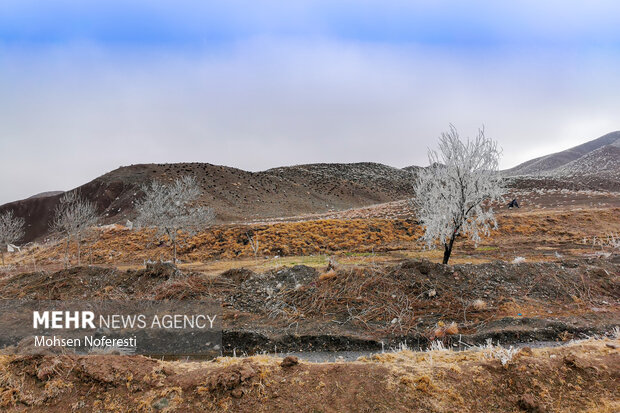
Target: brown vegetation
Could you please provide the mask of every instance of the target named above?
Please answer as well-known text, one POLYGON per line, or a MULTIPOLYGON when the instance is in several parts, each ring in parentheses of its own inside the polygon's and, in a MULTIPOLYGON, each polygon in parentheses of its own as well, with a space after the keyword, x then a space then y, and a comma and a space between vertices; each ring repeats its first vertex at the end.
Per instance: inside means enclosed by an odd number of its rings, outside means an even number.
MULTIPOLYGON (((205 262, 216 260, 293 256, 355 254, 401 252, 407 254, 411 252, 422 253, 423 245, 418 241, 423 229, 411 219, 334 219, 254 225, 230 225, 214 227, 193 237, 181 237, 179 255, 180 261, 205 262), (258 242, 258 250, 254 251, 250 237, 258 242)), ((517 256, 526 257, 528 261, 555 259, 555 251, 564 256, 577 257, 597 252, 601 249, 592 245, 593 238, 620 232, 620 208, 585 209, 561 210, 510 211, 498 214, 498 229, 476 246, 462 239, 457 240, 455 255, 456 262, 475 262, 499 259, 511 261, 517 256)), ((166 242, 158 242, 150 231, 131 231, 119 225, 103 229, 84 243, 84 261, 90 264, 142 264, 144 260, 171 259, 172 250, 166 242)), ((30 268, 34 265, 57 264, 63 253, 63 245, 51 243, 32 246, 13 256, 9 262, 30 268)))
POLYGON ((234 412, 355 412, 364 411, 387 412, 491 412, 616 412, 620 407, 620 364, 619 341, 592 340, 552 349, 522 349, 504 363, 491 351, 437 351, 418 353, 409 351, 381 354, 347 363, 281 363, 280 359, 263 356, 240 359, 219 358, 213 362, 184 363, 159 361, 137 356, 38 356, 18 357, 0 356, 0 410, 15 411, 65 412, 70 411, 109 412, 201 411, 234 412))

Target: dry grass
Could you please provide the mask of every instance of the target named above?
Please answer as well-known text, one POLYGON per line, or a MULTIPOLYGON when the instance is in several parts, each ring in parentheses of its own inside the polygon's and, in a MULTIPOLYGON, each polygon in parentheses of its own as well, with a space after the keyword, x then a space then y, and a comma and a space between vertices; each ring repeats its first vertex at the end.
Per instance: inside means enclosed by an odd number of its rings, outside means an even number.
MULTIPOLYGON (((427 258, 433 261, 441 261, 442 250, 425 250, 419 240, 423 228, 408 220, 363 219, 341 220, 335 218, 314 221, 280 223, 249 226, 236 225, 215 227, 193 237, 183 238, 179 254, 180 260, 189 263, 188 268, 209 273, 215 273, 242 266, 261 271, 280 265, 302 264, 317 267, 323 266, 330 255, 338 255, 340 260, 350 263, 363 263, 384 262, 396 258, 427 258), (255 257, 248 235, 260 243, 255 257)), ((566 256, 597 252, 600 248, 595 248, 587 240, 604 237, 608 234, 620 232, 620 208, 580 209, 575 210, 504 212, 498 215, 499 229, 477 246, 463 239, 458 239, 451 263, 481 263, 499 259, 510 261, 522 255, 528 262, 554 260, 557 250, 566 256)), ((100 231, 84 242, 82 264, 113 264, 122 268, 133 268, 149 259, 169 259, 172 251, 167 244, 157 242, 150 231, 130 231, 118 226, 100 231)), ((8 256, 8 264, 32 270, 55 265, 59 268, 63 267, 64 245, 58 241, 24 248, 23 252, 8 256)), ((70 253, 75 264, 76 249, 73 244, 70 253)))
POLYGON ((137 357, 105 356, 86 358, 56 357, 23 359, 5 356, 0 357, 0 408, 4 411, 40 411, 61 412, 73 409, 88 411, 155 411, 158 403, 165 401, 165 411, 369 411, 368 406, 375 406, 372 411, 459 412, 497 411, 502 412, 530 411, 607 413, 618 411, 620 404, 617 379, 620 341, 607 339, 572 342, 562 347, 512 350, 510 357, 499 357, 502 349, 488 347, 459 352, 440 350, 417 352, 406 350, 363 357, 354 362, 306 363, 287 368, 280 367, 281 359, 263 355, 246 358, 221 357, 211 362, 166 362, 137 357), (41 373, 51 364, 57 367, 44 377, 41 373))

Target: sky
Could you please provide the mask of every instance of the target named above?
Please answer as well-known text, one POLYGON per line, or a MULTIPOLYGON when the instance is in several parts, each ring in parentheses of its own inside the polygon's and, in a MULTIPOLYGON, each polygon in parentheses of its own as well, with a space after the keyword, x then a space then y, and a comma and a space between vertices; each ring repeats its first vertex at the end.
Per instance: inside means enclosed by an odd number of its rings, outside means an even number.
POLYGON ((475 135, 479 126, 504 149, 500 167, 509 168, 534 157, 563 150, 620 128, 620 24, 620 2, 614 1, 381 1, 268 1, 46 0, 1 0, 0 11, 0 204, 45 191, 72 189, 124 164, 177 162, 206 162, 255 171, 278 166, 319 162, 378 162, 397 167, 428 164, 427 149, 435 147, 439 135, 453 123, 464 138, 475 135))

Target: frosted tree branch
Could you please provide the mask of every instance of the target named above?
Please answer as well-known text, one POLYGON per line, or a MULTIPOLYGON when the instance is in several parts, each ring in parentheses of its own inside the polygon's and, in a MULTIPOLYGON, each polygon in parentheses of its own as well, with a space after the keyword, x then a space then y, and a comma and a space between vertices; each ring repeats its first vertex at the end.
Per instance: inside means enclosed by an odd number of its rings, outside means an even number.
POLYGON ((488 235, 497 225, 492 208, 488 206, 490 202, 501 199, 505 192, 498 171, 500 152, 495 141, 486 137, 482 128, 475 139, 462 142, 454 125, 450 125, 450 131, 442 133, 439 142, 439 151, 429 150, 428 155, 430 166, 419 171, 415 185, 415 197, 412 201, 419 220, 426 229, 422 238, 428 247, 432 248, 438 243, 444 247, 444 263, 448 262, 455 238, 459 235, 464 235, 477 244, 483 235, 488 235))
POLYGON ((63 234, 66 239, 65 260, 68 266, 68 248, 72 237, 76 240, 77 244, 78 257, 78 265, 81 265, 81 241, 84 236, 98 221, 98 217, 95 205, 91 202, 81 197, 78 191, 73 191, 65 193, 60 199, 60 202, 55 211, 55 215, 51 225, 53 230, 63 234))
POLYGON ((136 206, 138 213, 136 228, 155 228, 157 236, 161 239, 167 236, 173 247, 173 258, 176 263, 178 236, 180 231, 191 234, 206 228, 214 222, 215 214, 211 208, 196 205, 203 192, 194 177, 185 176, 169 184, 154 181, 142 188, 145 196, 136 206))
POLYGON ((24 226, 25 220, 22 218, 15 217, 13 211, 11 210, 0 214, 0 254, 2 257, 2 265, 4 265, 4 254, 9 244, 12 244, 20 240, 25 235, 24 226))

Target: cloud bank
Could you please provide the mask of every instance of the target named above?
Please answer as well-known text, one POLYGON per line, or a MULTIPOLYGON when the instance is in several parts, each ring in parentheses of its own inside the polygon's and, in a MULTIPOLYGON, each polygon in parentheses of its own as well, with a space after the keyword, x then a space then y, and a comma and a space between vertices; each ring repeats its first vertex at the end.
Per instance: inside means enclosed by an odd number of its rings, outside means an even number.
POLYGON ((425 7, 421 13, 397 14, 396 1, 372 19, 368 15, 375 10, 368 1, 356 8, 348 4, 306 3, 278 8, 271 1, 271 10, 244 3, 249 10, 241 16, 223 6, 213 13, 212 21, 227 15, 226 23, 200 26, 202 9, 159 7, 142 24, 130 9, 126 20, 145 27, 142 34, 129 31, 121 19, 113 31, 108 21, 116 14, 64 1, 65 7, 77 10, 68 20, 80 17, 100 23, 60 29, 41 13, 34 13, 10 3, 3 4, 5 15, 34 17, 34 24, 12 28, 0 24, 0 165, 0 204, 41 192, 73 188, 121 165, 148 162, 207 162, 254 170, 301 163, 375 161, 398 167, 427 164, 426 149, 435 145, 437 136, 453 122, 464 136, 473 135, 480 126, 504 148, 502 167, 506 168, 536 156, 562 150, 620 128, 618 124, 620 80, 617 75, 620 57, 606 14, 597 26, 581 23, 602 16, 584 9, 561 10, 562 23, 544 24, 545 10, 519 18, 519 9, 489 10, 465 24, 455 14, 441 15, 441 8, 425 7), (489 18, 490 14, 507 17, 509 12, 522 23, 520 36, 515 24, 489 18), (434 16, 446 33, 420 20, 434 16), (486 23, 477 31, 469 31, 477 21, 486 23))

